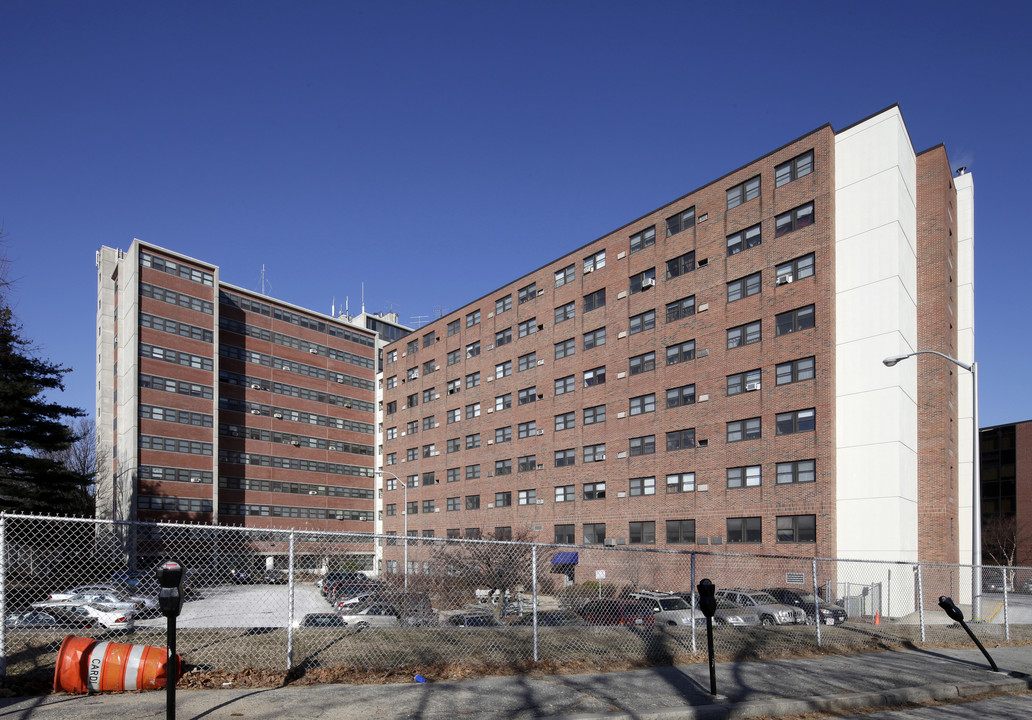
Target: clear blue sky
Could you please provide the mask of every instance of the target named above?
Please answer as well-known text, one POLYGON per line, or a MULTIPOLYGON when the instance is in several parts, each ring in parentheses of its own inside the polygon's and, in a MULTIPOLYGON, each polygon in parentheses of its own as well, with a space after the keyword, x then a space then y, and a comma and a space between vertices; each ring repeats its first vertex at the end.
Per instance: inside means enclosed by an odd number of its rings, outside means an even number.
POLYGON ((915 2, 496 2, 86 2, 5 0, 0 6, 0 144, 0 214, 13 267, 15 311, 44 356, 72 368, 62 400, 93 413, 97 250, 102 244, 126 249, 135 237, 220 265, 225 282, 258 291, 264 265, 269 295, 327 313, 347 297, 356 309, 364 284, 367 310, 395 310, 408 324, 454 309, 828 122, 838 130, 898 102, 918 151, 944 142, 954 168, 965 164, 975 176, 977 345, 983 426, 1032 418, 1030 287, 1032 237, 1027 216, 1032 59, 1026 37, 1032 14, 1029 3, 915 2))

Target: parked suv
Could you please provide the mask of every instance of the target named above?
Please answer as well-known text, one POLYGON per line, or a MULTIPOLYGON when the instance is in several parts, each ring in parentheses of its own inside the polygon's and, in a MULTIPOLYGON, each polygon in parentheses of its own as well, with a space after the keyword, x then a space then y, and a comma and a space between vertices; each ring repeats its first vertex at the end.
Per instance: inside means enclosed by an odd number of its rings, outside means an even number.
POLYGON ((683 598, 672 593, 648 591, 642 591, 629 595, 630 599, 639 600, 648 604, 652 611, 655 625, 682 626, 692 626, 693 618, 696 626, 705 626, 705 617, 697 607, 694 613, 690 604, 683 598))
POLYGON ((589 625, 653 626, 656 622, 651 607, 648 603, 638 600, 610 599, 604 599, 589 602, 580 609, 579 613, 589 625))
MULTIPOLYGON (((724 597, 716 597, 716 607, 713 620, 715 626, 728 625, 735 627, 751 627, 760 625, 760 619, 754 609, 747 609, 724 597)), ((697 592, 682 592, 677 594, 687 602, 694 603, 697 625, 705 625, 705 617, 702 613, 697 592), (697 620, 701 615, 702 621, 697 620)))
POLYGON ((759 614, 761 624, 766 626, 800 624, 806 624, 806 614, 802 609, 779 603, 776 599, 766 592, 742 589, 717 589, 716 595, 727 599, 759 614))
POLYGON ((819 612, 821 624, 836 625, 844 623, 848 617, 846 611, 842 606, 820 600, 811 593, 806 593, 787 588, 772 588, 764 590, 781 603, 803 609, 806 614, 807 622, 813 624, 819 612))

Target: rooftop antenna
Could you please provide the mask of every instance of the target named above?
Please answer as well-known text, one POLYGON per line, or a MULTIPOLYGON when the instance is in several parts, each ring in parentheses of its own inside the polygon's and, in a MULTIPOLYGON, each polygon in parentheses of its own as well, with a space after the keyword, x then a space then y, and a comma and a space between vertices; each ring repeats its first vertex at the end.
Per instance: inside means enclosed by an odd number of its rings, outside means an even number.
POLYGON ((440 318, 444 316, 450 310, 442 306, 435 306, 434 309, 437 313, 437 317, 440 318))
POLYGON ((416 328, 421 327, 429 318, 425 315, 419 315, 415 316, 411 316, 411 318, 415 323, 416 328))
POLYGON ((272 284, 267 281, 265 265, 264 264, 261 266, 260 277, 260 282, 261 286, 260 293, 263 295, 267 295, 266 290, 266 286, 272 284))

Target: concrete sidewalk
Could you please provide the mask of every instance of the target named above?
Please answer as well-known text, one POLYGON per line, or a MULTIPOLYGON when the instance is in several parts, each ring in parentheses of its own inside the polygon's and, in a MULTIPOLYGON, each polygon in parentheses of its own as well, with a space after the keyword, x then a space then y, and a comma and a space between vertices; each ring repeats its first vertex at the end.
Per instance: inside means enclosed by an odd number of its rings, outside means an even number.
MULTIPOLYGON (((294 686, 266 689, 177 690, 176 720, 277 720, 321 718, 391 720, 409 718, 452 720, 556 718, 713 719, 792 715, 816 710, 837 711, 1032 689, 1032 646, 990 649, 1001 671, 994 674, 978 650, 918 650, 815 658, 723 663, 716 667, 718 699, 710 695, 709 665, 700 664, 593 675, 565 675, 542 678, 502 677, 452 682, 365 686, 335 685, 294 686)), ((165 691, 87 696, 58 695, 0 700, 0 720, 97 720, 154 718, 165 716, 165 691)))

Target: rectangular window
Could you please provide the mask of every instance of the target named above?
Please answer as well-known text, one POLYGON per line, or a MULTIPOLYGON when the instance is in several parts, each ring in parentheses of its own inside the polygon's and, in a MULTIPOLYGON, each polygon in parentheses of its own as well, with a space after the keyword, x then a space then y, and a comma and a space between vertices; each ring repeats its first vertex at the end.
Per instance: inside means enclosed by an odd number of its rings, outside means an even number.
POLYGON ((461 409, 455 408, 447 411, 447 424, 453 424, 459 422, 461 419, 461 409))
POLYGON ((584 424, 588 425, 605 422, 606 416, 606 405, 600 405, 598 406, 590 407, 583 409, 584 417, 584 424))
POLYGON ((474 464, 466 466, 465 471, 465 475, 466 479, 470 480, 477 479, 481 477, 481 470, 479 464, 474 464))
POLYGON ((496 365, 495 372, 495 378, 498 379, 512 375, 512 360, 509 361, 505 361, 496 365))
POLYGON ((423 336, 422 343, 423 348, 431 347, 435 344, 437 340, 435 332, 431 332, 423 336))
POLYGON ((655 435, 638 437, 629 439, 629 453, 631 457, 653 454, 655 453, 655 435))
POLYGON ((481 343, 478 341, 473 343, 466 346, 466 358, 469 359, 480 355, 481 349, 481 343))
POLYGON ((606 380, 606 368, 604 366, 585 371, 583 375, 583 379, 585 387, 595 386, 605 384, 606 380))
POLYGON ((495 506, 498 508, 511 506, 512 494, 509 490, 504 492, 496 492, 495 497, 495 506))
POLYGON ((731 209, 756 198, 759 197, 761 188, 761 177, 757 176, 731 188, 726 191, 726 205, 727 209, 731 209))
POLYGON ((646 330, 651 330, 655 328, 655 310, 650 310, 643 313, 630 317, 629 322, 629 334, 636 334, 646 330))
POLYGON ((629 414, 632 416, 655 411, 655 393, 633 397, 629 400, 629 414))
POLYGON ((467 420, 476 418, 480 416, 481 412, 481 403, 473 403, 465 406, 465 416, 467 420))
POLYGON ((494 539, 502 541, 512 541, 512 530, 511 526, 494 527, 494 539))
POLYGON ((518 323, 518 336, 521 338, 526 337, 537 332, 539 328, 535 317, 518 323))
POLYGON ((604 442, 599 444, 588 445, 583 448, 583 462, 586 463, 601 462, 606 460, 606 446, 604 442))
POLYGON ((385 514, 388 516, 397 516, 397 504, 389 504, 385 506, 385 514))
POLYGON ((727 349, 733 349, 745 345, 760 342, 762 338, 761 327, 761 321, 758 320, 753 322, 728 329, 727 332, 727 349))
POLYGON ((446 468, 446 480, 448 483, 457 482, 460 480, 460 468, 456 467, 457 468, 446 468))
POLYGON ((631 295, 651 288, 655 286, 655 268, 650 268, 634 275, 629 278, 629 289, 631 295))
POLYGON ((434 512, 434 500, 423 500, 422 503, 422 512, 425 514, 434 512))
POLYGON ((465 385, 467 389, 478 387, 480 384, 480 372, 479 371, 466 375, 465 380, 465 385))
POLYGON ((518 490, 518 504, 522 506, 525 505, 531 505, 536 504, 536 489, 518 490))
POLYGON ((666 322, 672 322, 689 317, 695 314, 695 296, 690 296, 685 298, 666 304, 666 322))
POLYGON ((512 342, 512 329, 509 327, 495 333, 495 348, 500 347, 512 342))
POLYGON ((460 497, 450 497, 446 499, 446 511, 457 511, 461 509, 460 501, 460 497))
POLYGON ((776 333, 778 336, 806 329, 815 327, 815 310, 814 305, 811 305, 775 315, 776 333))
POLYGON ((422 458, 429 458, 435 456, 436 453, 435 448, 435 444, 431 443, 423 446, 422 451, 422 458))
POLYGON ((504 426, 506 427, 496 428, 494 432, 494 442, 497 443, 511 442, 511 426, 504 426))
POLYGON ((583 525, 583 540, 584 544, 604 544, 606 536, 606 528, 604 523, 587 523, 583 525))
POLYGON ((583 335, 583 348, 586 350, 605 345, 606 341, 606 331, 605 326, 601 328, 588 332, 583 335))
POLYGON ((629 240, 629 249, 632 254, 655 244, 655 226, 651 226, 631 236, 629 240))
POLYGON ((408 448, 406 452, 406 460, 410 462, 418 459, 418 448, 408 448))
POLYGON ((695 391, 695 385, 691 384, 675 388, 668 389, 666 392, 666 405, 667 409, 694 404, 696 396, 695 391))
POLYGON ((693 492, 695 489, 695 473, 677 473, 666 475, 666 490, 667 494, 693 492))
POLYGON ((727 301, 730 303, 746 297, 760 293, 762 288, 760 271, 739 279, 727 283, 727 301))
POLYGON ((695 252, 692 251, 667 261, 666 264, 666 278, 671 279, 685 274, 694 270, 696 266, 695 263, 695 252))
POLYGON ((728 443, 761 438, 761 418, 757 417, 743 420, 728 422, 726 440, 728 443))
POLYGON ((737 254, 744 250, 757 246, 762 243, 761 226, 758 224, 751 227, 728 236, 727 239, 727 255, 729 256, 737 254))
POLYGON ((815 429, 815 408, 807 409, 784 413, 780 413, 776 415, 776 435, 782 435, 806 432, 813 432, 815 429))
POLYGON ((575 425, 575 412, 569 412, 555 416, 555 430, 558 431, 572 429, 575 425))
POLYGON ((605 287, 584 296, 583 301, 583 309, 585 313, 606 306, 606 294, 605 287))
POLYGON ((528 422, 519 423, 517 427, 518 431, 518 438, 525 439, 537 435, 536 421, 526 421, 528 422))
POLYGON ((563 449, 554 452, 555 467, 566 467, 575 465, 575 449, 563 449))
POLYGON ((592 272, 605 266, 606 256, 604 249, 583 259, 583 272, 588 273, 592 272))
POLYGON ((650 352, 631 357, 629 363, 629 371, 630 375, 635 375, 647 372, 651 372, 655 370, 655 351, 650 352))
POLYGON ((667 366, 695 359, 695 341, 691 340, 666 347, 666 362, 667 366))
POLYGON ((419 370, 417 367, 413 367, 406 370, 406 380, 410 381, 418 379, 419 375, 419 370))
POLYGON ((575 544, 575 526, 571 524, 560 524, 554 526, 554 542, 557 544, 575 544))
POLYGON ((667 432, 666 435, 666 449, 668 452, 693 448, 695 447, 695 428, 689 428, 667 432))
POLYGON ((776 384, 780 385, 813 379, 815 375, 815 357, 811 357, 803 358, 782 363, 776 366, 776 384))
POLYGON ((554 323, 557 325, 563 322, 573 319, 575 316, 575 302, 572 301, 556 308, 554 312, 554 323))
POLYGON ((408 515, 418 514, 419 510, 418 509, 418 505, 419 505, 418 501, 413 501, 406 504, 406 511, 408 515))
POLYGON ((554 393, 556 396, 574 391, 575 387, 575 377, 572 375, 554 380, 554 393))
POLYGON ((555 287, 557 288, 573 281, 575 276, 575 269, 572 264, 562 269, 557 271, 554 273, 555 287))
POLYGON ((814 170, 814 155, 812 150, 811 150, 775 167, 775 187, 780 187, 799 178, 809 174, 814 170))
POLYGON ((518 304, 523 304, 537 297, 536 283, 532 283, 518 290, 518 304))
POLYGON ((447 352, 446 361, 447 365, 450 366, 459 363, 461 360, 461 350, 459 349, 447 352))
POLYGON ((479 309, 471 312, 466 315, 466 328, 470 328, 474 326, 479 324, 481 319, 481 312, 479 309))
POLYGON ((743 393, 749 391, 755 391, 761 388, 761 369, 755 369, 749 371, 733 375, 727 376, 727 395, 731 396, 743 393))
POLYGON ((815 482, 815 459, 795 461, 777 463, 776 468, 776 480, 777 484, 801 483, 815 482))
POLYGON ((815 271, 815 261, 813 252, 784 263, 779 264, 775 268, 775 285, 782 285, 790 283, 796 280, 814 275, 815 271))
POLYGON ((481 442, 479 433, 476 433, 465 436, 465 445, 466 449, 475 449, 480 447, 481 442))
POLYGON ((461 380, 456 378, 448 381, 446 387, 448 395, 457 394, 461 389, 461 380))
POLYGON ((436 397, 435 388, 428 388, 423 391, 423 402, 426 403, 432 402, 436 397))
POLYGON ((747 487, 758 487, 761 485, 762 473, 762 468, 758 465, 741 467, 728 468, 726 473, 727 481, 727 488, 732 489, 747 487))
POLYGON ((648 496, 655 495, 655 477, 638 477, 629 479, 629 496, 635 497, 638 496, 648 496))
POLYGON ((695 520, 686 519, 684 520, 670 520, 666 521, 666 542, 669 544, 690 544, 696 542, 695 520))
POLYGON ((812 543, 816 542, 816 528, 815 515, 794 515, 792 516, 780 516, 776 517, 777 542, 800 542, 812 543))
POLYGON ((447 336, 451 336, 459 333, 461 329, 461 324, 459 319, 451 321, 447 324, 447 336))
POLYGON ((629 523, 629 530, 628 543, 633 545, 636 544, 655 544, 655 521, 635 521, 629 523))
POLYGON ((790 211, 780 214, 775 217, 775 238, 779 237, 807 226, 814 224, 814 206, 813 202, 809 202, 790 211))
POLYGON ((495 300, 495 315, 500 314, 512 309, 512 295, 508 294, 501 298, 495 300))
POLYGON ((536 352, 532 352, 528 354, 518 357, 518 371, 521 372, 528 370, 536 366, 536 352))
POLYGON ((465 508, 468 510, 476 510, 480 508, 480 495, 468 495, 465 499, 465 508))
POLYGON ((494 472, 496 476, 508 475, 512 473, 512 459, 505 459, 503 460, 499 460, 495 462, 495 468, 494 472))
POLYGON ((406 350, 406 354, 409 355, 417 353, 419 348, 419 340, 412 340, 407 343, 406 350))
MULTIPOLYGON (((461 537, 461 530, 457 528, 450 528, 446 530, 446 537, 449 539, 457 539, 461 537)), ((393 561, 396 566, 397 561, 393 561)))
POLYGON ((666 219, 666 236, 668 237, 681 232, 695 225, 695 207, 693 206, 666 219))
POLYGON ((555 359, 561 359, 575 354, 575 339, 571 338, 554 344, 555 359))
POLYGON ((511 392, 495 397, 494 409, 498 411, 512 408, 511 407, 511 392))
POLYGON ((555 487, 555 503, 567 502, 571 502, 575 501, 575 485, 566 485, 564 486, 559 486, 555 487))
POLYGON ((591 483, 588 483, 583 486, 583 500, 591 500, 604 499, 606 496, 606 491, 605 482, 595 482, 591 483))
POLYGON ((728 518, 726 521, 726 537, 728 543, 758 543, 762 542, 762 526, 760 517, 745 517, 743 518, 728 518))
POLYGON ((537 398, 537 392, 536 387, 530 387, 518 391, 518 405, 525 405, 531 403, 536 402, 537 398))

